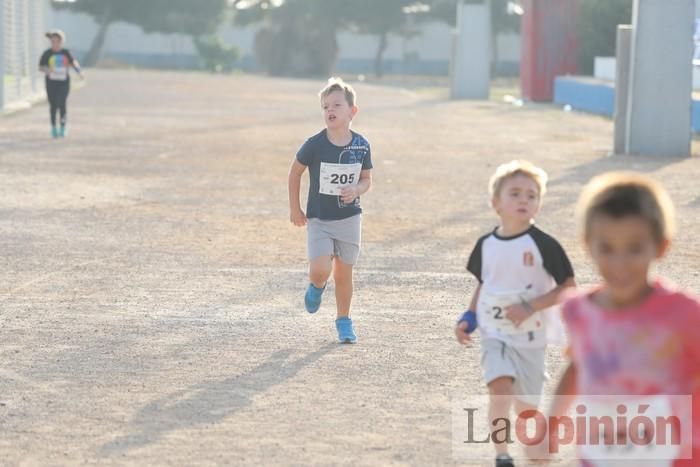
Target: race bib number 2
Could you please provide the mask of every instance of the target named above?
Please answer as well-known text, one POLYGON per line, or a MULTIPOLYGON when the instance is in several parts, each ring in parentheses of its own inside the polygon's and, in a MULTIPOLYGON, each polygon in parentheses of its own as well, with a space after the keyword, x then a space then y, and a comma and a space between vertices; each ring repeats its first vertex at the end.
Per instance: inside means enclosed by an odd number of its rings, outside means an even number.
POLYGON ((523 334, 538 330, 542 327, 541 317, 536 315, 529 318, 524 321, 517 327, 506 316, 506 308, 511 305, 519 303, 527 299, 529 294, 525 293, 509 293, 495 294, 482 291, 479 295, 479 299, 477 305, 477 315, 480 326, 494 330, 502 334, 508 335, 523 334))
POLYGON ((320 187, 319 192, 326 195, 339 196, 342 188, 349 186, 353 186, 358 183, 362 168, 362 164, 342 164, 324 163, 322 162, 320 168, 320 187))

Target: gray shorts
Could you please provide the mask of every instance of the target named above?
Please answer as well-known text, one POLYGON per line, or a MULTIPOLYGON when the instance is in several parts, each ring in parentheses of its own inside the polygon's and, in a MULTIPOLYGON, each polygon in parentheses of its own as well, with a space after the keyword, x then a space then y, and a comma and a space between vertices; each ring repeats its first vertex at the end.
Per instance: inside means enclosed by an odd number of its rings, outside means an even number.
POLYGON ((512 377, 514 381, 516 399, 532 405, 538 405, 541 395, 545 378, 545 366, 546 348, 516 348, 496 339, 486 338, 481 341, 481 361, 484 379, 487 384, 500 377, 512 377))
POLYGON ((344 263, 353 265, 356 264, 360 252, 361 234, 361 214, 340 220, 322 220, 314 218, 309 219, 307 225, 307 243, 309 260, 312 260, 321 256, 334 256, 340 258, 344 263))

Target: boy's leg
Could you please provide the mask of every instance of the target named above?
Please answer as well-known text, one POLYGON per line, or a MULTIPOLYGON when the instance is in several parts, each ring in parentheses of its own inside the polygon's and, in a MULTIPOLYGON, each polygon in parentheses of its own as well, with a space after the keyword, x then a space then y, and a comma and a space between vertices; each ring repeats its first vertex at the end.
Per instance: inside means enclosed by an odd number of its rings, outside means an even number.
POLYGON ((307 243, 308 255, 310 259, 309 272, 309 279, 310 283, 307 288, 304 299, 305 307, 309 313, 316 313, 319 309, 322 301, 322 297, 327 282, 332 270, 333 242, 326 231, 324 223, 313 218, 308 220, 307 227, 307 243))
POLYGON ((329 278, 332 271, 332 256, 320 256, 311 260, 309 270, 309 280, 316 288, 323 289, 325 286, 329 278))
POLYGON ((69 82, 66 82, 63 87, 61 91, 60 114, 60 118, 61 126, 65 126, 67 117, 67 99, 69 94, 70 88, 69 82))
POLYGON ((56 95, 54 87, 47 81, 46 88, 47 97, 49 104, 50 119, 52 127, 56 127, 56 113, 58 108, 56 99, 56 95))
POLYGON ((69 91, 69 83, 65 82, 60 84, 62 84, 60 91, 59 100, 60 124, 60 129, 59 136, 64 137, 66 133, 65 126, 66 128, 67 108, 67 99, 69 91))
POLYGON ((308 286, 304 298, 305 307, 308 312, 313 314, 319 310, 322 301, 322 297, 329 276, 331 271, 331 256, 320 256, 313 259, 310 264, 309 273, 310 284, 308 286))
POLYGON ((335 289, 337 309, 337 318, 347 318, 350 313, 350 309, 353 291, 353 265, 346 263, 338 257, 334 258, 333 273, 335 285, 335 289))
POLYGON ((344 220, 342 228, 334 239, 334 279, 336 290, 337 314, 337 318, 346 318, 349 316, 353 292, 353 267, 357 262, 360 254, 361 232, 361 216, 358 215, 344 220))
MULTIPOLYGON (((538 410, 538 406, 520 399, 515 396, 513 404, 516 418, 516 421, 523 413, 527 417, 527 413, 534 413, 538 410)), ((536 458, 539 451, 537 445, 528 445, 524 447, 525 451, 531 459, 536 458)), ((516 437, 521 440, 528 439, 525 426, 522 427, 525 432, 517 432, 518 423, 515 423, 516 429, 516 437)))
POLYGON ((489 419, 492 429, 492 439, 497 455, 508 453, 508 439, 510 435, 509 431, 504 429, 506 425, 502 422, 497 422, 498 419, 510 420, 510 410, 513 403, 514 385, 514 381, 512 377, 508 376, 502 376, 488 383, 488 387, 490 396, 489 407, 489 419))
POLYGON ((308 256, 310 260, 309 273, 309 280, 317 289, 323 289, 332 271, 333 241, 330 237, 325 226, 325 223, 314 218, 308 220, 307 229, 307 246, 308 256))
MULTIPOLYGON (((520 349, 510 348, 510 353, 516 364, 517 374, 514 387, 515 398, 514 402, 514 406, 516 417, 520 416, 523 412, 530 412, 538 410, 545 380, 545 368, 546 348, 520 349)), ((532 458, 536 458, 540 450, 541 446, 534 445, 532 446, 525 446, 525 452, 532 458)), ((528 439, 521 432, 518 439, 528 439)))
POLYGON ((337 312, 336 327, 340 342, 345 343, 354 343, 358 340, 353 327, 352 321, 349 317, 353 291, 353 266, 357 261, 359 254, 359 241, 357 244, 336 240, 334 242, 334 251, 335 255, 334 264, 334 279, 336 292, 337 312))
POLYGON ((513 403, 513 396, 515 392, 515 380, 517 371, 513 364, 507 344, 499 340, 487 338, 481 342, 481 356, 483 375, 489 390, 489 422, 492 428, 491 437, 498 457, 508 455, 508 439, 509 433, 504 429, 504 422, 492 423, 498 419, 510 420, 510 409, 513 403))
POLYGON ((49 105, 50 117, 51 125, 52 127, 56 127, 57 121, 56 116, 58 109, 57 105, 55 103, 54 99, 49 99, 49 105))

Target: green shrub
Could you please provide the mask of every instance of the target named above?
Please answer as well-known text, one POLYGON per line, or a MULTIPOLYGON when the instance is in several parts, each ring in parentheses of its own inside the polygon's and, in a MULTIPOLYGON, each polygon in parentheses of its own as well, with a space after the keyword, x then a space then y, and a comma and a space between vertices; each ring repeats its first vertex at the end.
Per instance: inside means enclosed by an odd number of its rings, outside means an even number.
POLYGON ((238 49, 234 47, 226 47, 217 36, 204 36, 195 38, 194 43, 204 68, 213 72, 231 72, 235 63, 239 57, 238 49))

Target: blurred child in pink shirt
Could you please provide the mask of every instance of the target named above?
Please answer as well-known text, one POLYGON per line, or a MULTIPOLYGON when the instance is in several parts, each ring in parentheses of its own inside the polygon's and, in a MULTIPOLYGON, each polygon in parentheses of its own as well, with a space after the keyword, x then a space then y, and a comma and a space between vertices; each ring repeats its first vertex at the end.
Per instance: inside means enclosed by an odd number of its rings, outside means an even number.
MULTIPOLYGON (((584 190, 579 204, 580 220, 585 245, 602 278, 602 283, 592 290, 568 300, 564 306, 564 319, 569 333, 571 362, 562 376, 552 410, 553 415, 563 414, 575 395, 586 396, 619 395, 642 396, 692 395, 693 408, 692 459, 676 457, 671 459, 650 461, 652 466, 700 466, 700 362, 700 301, 675 289, 661 280, 650 278, 650 269, 653 262, 662 258, 668 250, 674 227, 672 202, 663 188, 650 178, 635 173, 611 173, 594 178, 584 190)), ((599 467, 619 464, 587 458, 585 452, 580 452, 582 465, 599 467)))

